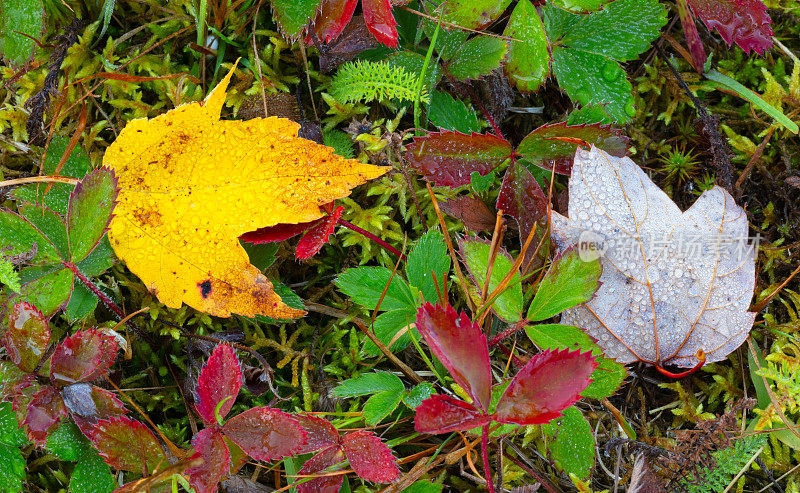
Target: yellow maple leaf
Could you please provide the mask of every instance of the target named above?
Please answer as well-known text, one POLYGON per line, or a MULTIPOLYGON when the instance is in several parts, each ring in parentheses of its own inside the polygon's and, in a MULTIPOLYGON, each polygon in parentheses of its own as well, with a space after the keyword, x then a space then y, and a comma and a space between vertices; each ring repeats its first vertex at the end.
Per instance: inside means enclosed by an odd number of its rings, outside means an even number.
POLYGON ((283 319, 299 317, 305 312, 288 307, 273 290, 272 283, 252 265, 237 238, 245 232, 277 224, 307 222, 324 216, 318 206, 349 195, 353 187, 384 174, 389 169, 361 163, 334 155, 332 149, 298 137, 299 124, 286 119, 273 117, 241 121, 220 121, 219 118, 232 70, 202 102, 183 105, 153 119, 131 120, 105 154, 104 165, 113 168, 119 180, 120 191, 114 217, 110 225, 109 238, 114 251, 165 305, 176 308, 183 302, 194 308, 213 315, 226 317, 236 313, 251 317, 257 314, 283 319))

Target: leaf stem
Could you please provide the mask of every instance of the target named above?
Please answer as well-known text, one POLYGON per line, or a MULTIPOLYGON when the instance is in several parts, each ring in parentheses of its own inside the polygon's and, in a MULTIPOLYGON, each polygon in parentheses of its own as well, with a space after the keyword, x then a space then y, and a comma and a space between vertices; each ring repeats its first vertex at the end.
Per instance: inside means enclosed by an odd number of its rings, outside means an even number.
POLYGON ((124 319, 126 317, 125 313, 90 280, 81 272, 73 262, 67 261, 63 261, 62 264, 74 274, 96 297, 102 301, 104 305, 116 314, 120 319, 124 319))
POLYGON ((82 273, 74 263, 69 261, 62 261, 62 265, 69 270, 110 310, 122 320, 124 320, 127 326, 135 333, 149 344, 154 346, 155 342, 137 326, 130 318, 126 316, 122 309, 100 290, 86 275, 82 273))
POLYGON ((528 320, 524 318, 510 326, 509 328, 497 334, 489 340, 488 345, 490 349, 506 338, 514 334, 527 325, 528 320))
POLYGON ((693 367, 683 372, 679 373, 674 373, 667 370, 663 367, 660 363, 656 365, 656 368, 659 372, 668 377, 677 379, 678 378, 682 378, 690 375, 694 373, 698 370, 705 364, 706 360, 706 354, 702 349, 698 349, 696 357, 698 360, 697 364, 693 367))
POLYGON ((338 224, 359 233, 378 244, 404 261, 406 260, 406 257, 398 250, 373 234, 345 220, 340 218, 338 224))
POLYGON ((489 493, 494 493, 494 485, 491 476, 488 453, 488 443, 489 423, 483 425, 481 435, 481 449, 483 460, 484 472, 487 485, 489 493))

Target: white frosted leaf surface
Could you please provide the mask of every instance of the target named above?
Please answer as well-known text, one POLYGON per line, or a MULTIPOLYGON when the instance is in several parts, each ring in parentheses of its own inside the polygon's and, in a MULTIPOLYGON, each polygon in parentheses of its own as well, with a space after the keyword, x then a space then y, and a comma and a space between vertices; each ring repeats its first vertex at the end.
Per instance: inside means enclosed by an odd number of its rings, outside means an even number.
POLYGON ((623 363, 639 361, 660 365, 669 364, 692 368, 697 362, 697 350, 705 351, 707 363, 721 360, 745 341, 756 315, 748 310, 755 283, 754 247, 747 241, 748 227, 746 215, 724 188, 716 187, 706 192, 684 213, 628 158, 616 158, 594 147, 589 151, 578 149, 569 183, 569 218, 552 212, 552 238, 560 250, 587 238, 602 246, 600 260, 602 267, 601 286, 592 300, 563 312, 561 323, 581 327, 603 347, 607 355, 623 363))

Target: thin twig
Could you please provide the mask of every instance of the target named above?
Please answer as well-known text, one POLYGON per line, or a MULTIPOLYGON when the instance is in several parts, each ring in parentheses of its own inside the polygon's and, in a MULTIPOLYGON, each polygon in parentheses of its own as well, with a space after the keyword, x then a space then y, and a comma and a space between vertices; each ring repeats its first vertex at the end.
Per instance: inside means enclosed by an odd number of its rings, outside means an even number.
POLYGON ((694 104, 698 116, 703 123, 703 129, 707 133, 715 163, 723 175, 722 178, 726 189, 729 193, 734 194, 733 181, 730 162, 730 154, 726 142, 719 133, 718 123, 718 118, 709 114, 705 105, 698 97, 693 94, 688 85, 671 62, 659 44, 654 45, 660 56, 669 68, 681 87, 694 104))
POLYGON ((406 257, 397 249, 375 235, 345 220, 340 218, 338 224, 361 234, 390 252, 397 256, 402 260, 405 261, 406 257))
POLYGON ((29 183, 50 183, 50 182, 67 184, 75 186, 80 180, 73 178, 58 176, 35 176, 33 177, 19 178, 0 182, 0 188, 19 185, 29 183))

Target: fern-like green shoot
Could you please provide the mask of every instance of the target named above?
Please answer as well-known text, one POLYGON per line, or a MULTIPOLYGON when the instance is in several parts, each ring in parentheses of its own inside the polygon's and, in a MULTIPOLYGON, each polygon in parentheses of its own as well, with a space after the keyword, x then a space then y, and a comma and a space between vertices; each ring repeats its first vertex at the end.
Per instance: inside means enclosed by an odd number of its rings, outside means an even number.
MULTIPOLYGON (((359 101, 381 101, 391 99, 401 99, 414 102, 417 98, 418 76, 407 71, 404 67, 392 65, 385 62, 375 62, 360 60, 354 62, 350 62, 342 66, 333 80, 330 87, 330 93, 338 101, 344 103, 359 101)), ((427 90, 423 89, 419 95, 420 101, 428 103, 430 99, 427 90)))
POLYGON ((703 468, 698 477, 693 477, 681 480, 683 484, 689 493, 714 493, 724 490, 728 485, 734 475, 738 474, 741 470, 765 444, 767 439, 765 434, 743 436, 736 440, 731 447, 712 453, 717 464, 713 469, 703 468))
POLYGON ((0 283, 5 285, 15 292, 19 292, 21 288, 19 274, 14 269, 12 263, 4 258, 0 257, 0 283))
POLYGON ((323 144, 333 148, 336 154, 345 158, 354 158, 353 142, 349 135, 342 131, 336 129, 332 129, 328 131, 323 131, 323 144))

